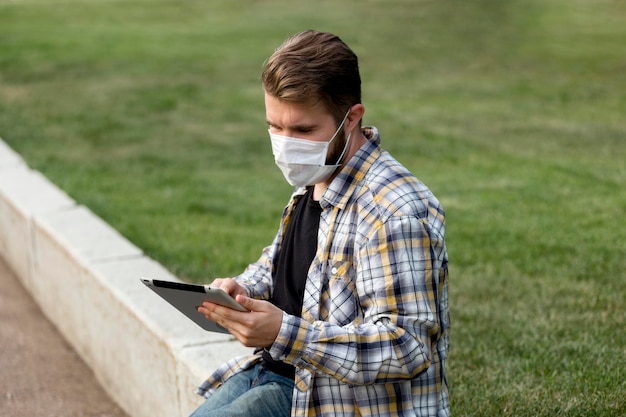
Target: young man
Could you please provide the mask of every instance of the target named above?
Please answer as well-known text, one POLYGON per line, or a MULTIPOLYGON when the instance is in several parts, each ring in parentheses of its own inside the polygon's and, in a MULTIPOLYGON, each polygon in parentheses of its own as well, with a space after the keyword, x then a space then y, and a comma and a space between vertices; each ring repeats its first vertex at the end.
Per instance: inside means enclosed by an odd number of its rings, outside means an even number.
POLYGON ((449 416, 446 364, 449 322, 447 278, 448 262, 444 238, 444 212, 430 190, 380 147, 380 140, 376 127, 360 127, 363 113, 357 57, 337 36, 308 30, 289 38, 269 59, 262 74, 267 121, 275 161, 290 184, 296 187, 283 215, 277 235, 258 260, 237 277, 215 280, 213 284, 224 289, 251 311, 245 314, 206 302, 198 311, 227 328, 243 345, 258 348, 253 356, 236 358, 221 367, 197 391, 208 399, 192 416, 449 416))

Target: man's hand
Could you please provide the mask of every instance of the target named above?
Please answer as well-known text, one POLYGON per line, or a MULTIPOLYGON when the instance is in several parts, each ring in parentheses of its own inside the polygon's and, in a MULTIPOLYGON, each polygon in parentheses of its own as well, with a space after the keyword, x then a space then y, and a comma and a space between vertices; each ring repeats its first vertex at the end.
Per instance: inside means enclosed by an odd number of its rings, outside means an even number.
MULTIPOLYGON (((270 347, 278 335, 281 326, 283 314, 282 310, 267 301, 252 299, 240 293, 236 292, 235 300, 246 308, 250 312, 241 312, 209 302, 205 302, 197 310, 208 319, 216 322, 230 331, 244 346, 251 347, 270 347)), ((219 287, 229 292, 224 286, 219 287)), ((236 282, 232 281, 237 286, 236 282)))
POLYGON ((240 285, 232 278, 218 278, 213 281, 210 285, 212 287, 221 289, 230 295, 234 298, 238 295, 247 295, 245 289, 240 285))

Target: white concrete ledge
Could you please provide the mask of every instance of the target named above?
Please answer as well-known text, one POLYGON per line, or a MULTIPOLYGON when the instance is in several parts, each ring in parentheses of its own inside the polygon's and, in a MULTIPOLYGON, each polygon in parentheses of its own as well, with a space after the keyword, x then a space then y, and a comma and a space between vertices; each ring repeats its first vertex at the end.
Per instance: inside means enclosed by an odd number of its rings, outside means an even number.
POLYGON ((0 255, 14 271, 45 313, 91 368, 111 397, 130 415, 135 417, 188 416, 202 401, 193 391, 218 365, 235 355, 251 352, 228 335, 205 332, 139 283, 142 276, 172 280, 179 280, 85 207, 79 205, 39 173, 30 169, 20 156, 0 140, 0 255))

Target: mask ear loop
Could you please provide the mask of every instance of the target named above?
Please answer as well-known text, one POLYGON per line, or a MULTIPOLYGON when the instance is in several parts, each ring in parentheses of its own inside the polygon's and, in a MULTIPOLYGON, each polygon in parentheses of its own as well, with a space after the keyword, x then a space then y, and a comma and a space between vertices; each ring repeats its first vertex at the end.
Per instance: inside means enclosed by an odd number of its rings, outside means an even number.
POLYGON ((350 132, 347 137, 345 146, 335 165, 342 165, 343 163, 343 161, 342 161, 347 149, 350 142, 351 134, 353 132, 350 132))
MULTIPOLYGON (((343 163, 343 157, 346 153, 346 150, 348 150, 348 146, 350 143, 350 137, 352 136, 352 132, 350 132, 349 134, 348 132, 348 136, 346 139, 346 143, 343 147, 343 150, 337 159, 337 161, 334 165, 342 165, 343 163)), ((352 110, 352 106, 351 106, 346 113, 346 114, 343 118, 340 125, 339 124, 339 128, 331 140, 332 141, 337 135, 343 126, 345 124, 349 114, 350 114, 350 110, 352 110)))
POLYGON ((342 121, 334 134, 328 142, 329 146, 337 136, 340 131, 344 125, 348 115, 349 115, 350 111, 350 108, 345 115, 342 121))
MULTIPOLYGON (((348 146, 350 142, 351 135, 351 131, 346 139, 346 144, 345 144, 341 154, 340 155, 337 159, 335 165, 341 165, 343 164, 342 160, 348 148, 348 146)), ((335 138, 344 125, 350 112, 352 107, 350 107, 347 112, 342 121, 338 129, 333 137, 328 143, 332 142, 335 138)))

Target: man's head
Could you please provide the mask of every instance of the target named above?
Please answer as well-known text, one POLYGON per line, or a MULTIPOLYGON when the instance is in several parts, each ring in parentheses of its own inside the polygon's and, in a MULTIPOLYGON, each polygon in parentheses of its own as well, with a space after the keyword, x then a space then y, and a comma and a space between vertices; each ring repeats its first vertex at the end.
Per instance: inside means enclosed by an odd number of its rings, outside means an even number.
POLYGON ((350 106, 361 103, 361 83, 357 57, 341 39, 333 34, 308 30, 289 37, 268 59, 262 74, 263 86, 267 94, 287 103, 309 105, 322 105, 339 125, 350 106))

